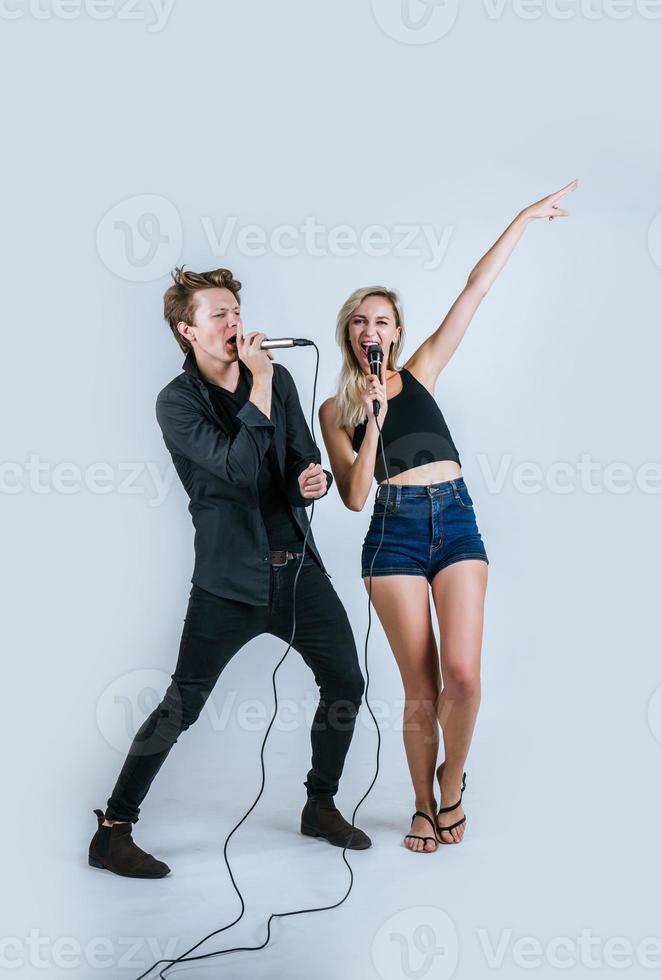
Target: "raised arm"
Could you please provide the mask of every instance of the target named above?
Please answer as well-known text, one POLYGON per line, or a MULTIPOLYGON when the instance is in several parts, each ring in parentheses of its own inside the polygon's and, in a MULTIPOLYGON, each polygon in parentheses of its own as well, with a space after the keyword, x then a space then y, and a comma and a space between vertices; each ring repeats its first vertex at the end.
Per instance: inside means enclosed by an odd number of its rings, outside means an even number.
POLYGON ((439 374, 448 362, 460 343, 479 305, 502 269, 527 226, 532 220, 546 217, 551 221, 560 216, 567 216, 569 212, 559 207, 558 201, 577 187, 578 181, 574 180, 560 190, 523 209, 470 272, 466 284, 438 328, 426 339, 407 361, 406 365, 429 390, 433 391, 439 374))

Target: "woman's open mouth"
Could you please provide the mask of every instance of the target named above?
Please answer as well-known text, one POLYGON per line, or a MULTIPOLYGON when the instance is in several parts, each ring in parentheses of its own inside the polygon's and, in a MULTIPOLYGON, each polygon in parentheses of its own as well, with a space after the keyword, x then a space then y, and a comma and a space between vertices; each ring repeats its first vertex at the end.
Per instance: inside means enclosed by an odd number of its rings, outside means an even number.
POLYGON ((367 359, 368 350, 371 346, 378 345, 380 346, 378 338, 373 340, 371 339, 366 341, 361 342, 360 346, 361 346, 363 352, 363 356, 367 359))

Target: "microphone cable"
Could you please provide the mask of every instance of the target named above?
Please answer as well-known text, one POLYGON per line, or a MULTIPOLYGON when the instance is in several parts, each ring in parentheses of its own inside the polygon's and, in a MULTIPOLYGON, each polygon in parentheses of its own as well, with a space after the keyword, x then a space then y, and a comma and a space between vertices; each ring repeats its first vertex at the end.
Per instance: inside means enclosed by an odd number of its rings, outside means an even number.
MULTIPOLYGON (((296 591, 298 580, 305 557, 308 536, 311 529, 315 503, 314 498, 303 543, 303 551, 295 577, 292 591, 293 603, 293 627, 288 646, 272 672, 272 687, 274 699, 273 712, 262 742, 260 752, 261 784, 254 801, 227 835, 223 849, 223 857, 234 889, 239 898, 241 909, 238 915, 229 923, 211 932, 175 959, 159 959, 135 979, 142 980, 161 964, 168 964, 160 969, 158 975, 162 980, 166 980, 166 974, 175 964, 195 961, 228 954, 246 951, 257 951, 266 947, 271 937, 271 923, 273 919, 335 909, 344 903, 352 890, 354 879, 353 869, 346 856, 346 851, 353 838, 356 816, 360 807, 375 785, 379 772, 381 741, 381 732, 368 698, 370 679, 368 660, 368 643, 372 620, 371 612, 372 574, 374 563, 384 538, 387 506, 383 507, 381 536, 370 566, 368 597, 368 626, 365 638, 364 652, 365 686, 364 696, 365 704, 374 723, 377 735, 377 743, 374 775, 368 788, 354 808, 351 823, 352 832, 348 843, 343 847, 341 856, 349 872, 350 880, 345 894, 333 904, 281 912, 271 912, 266 924, 266 937, 262 943, 252 946, 234 947, 191 956, 189 955, 209 939, 231 928, 241 920, 246 908, 243 896, 236 882, 228 857, 229 841, 255 808, 264 791, 266 775, 264 756, 267 741, 278 712, 277 672, 286 658, 293 644, 296 627, 296 591)), ((314 376, 310 428, 312 437, 320 462, 321 456, 314 433, 314 421, 320 353, 316 343, 309 341, 305 345, 314 346, 316 353, 316 363, 314 376)), ((390 484, 381 428, 375 415, 383 463, 386 473, 389 500, 390 484)))

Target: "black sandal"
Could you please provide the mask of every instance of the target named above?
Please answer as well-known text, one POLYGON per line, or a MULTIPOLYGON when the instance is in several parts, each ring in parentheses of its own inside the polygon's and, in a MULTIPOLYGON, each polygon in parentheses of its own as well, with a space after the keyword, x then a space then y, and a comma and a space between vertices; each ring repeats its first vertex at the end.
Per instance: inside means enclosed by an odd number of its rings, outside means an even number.
MULTIPOLYGON (((409 838, 422 840, 424 842, 432 839, 437 845, 438 841, 437 836, 424 836, 409 834, 405 835, 405 839, 409 838)), ((416 817, 422 817, 428 821, 432 827, 435 827, 435 823, 429 815, 421 811, 416 811, 411 819, 411 824, 416 817)), ((422 851, 429 853, 434 853, 431 851, 425 851, 424 846, 422 851)))
MULTIPOLYGON (((445 844, 458 843, 454 840, 448 841, 443 840, 441 836, 442 832, 448 832, 463 824, 466 820, 465 814, 461 819, 446 827, 442 827, 436 822, 436 828, 439 843, 445 844)), ((438 808, 437 817, 442 813, 450 812, 458 808, 461 804, 466 784, 466 774, 464 771, 462 779, 461 792, 459 800, 454 805, 438 808)), ((443 763, 439 769, 442 768, 443 763)))

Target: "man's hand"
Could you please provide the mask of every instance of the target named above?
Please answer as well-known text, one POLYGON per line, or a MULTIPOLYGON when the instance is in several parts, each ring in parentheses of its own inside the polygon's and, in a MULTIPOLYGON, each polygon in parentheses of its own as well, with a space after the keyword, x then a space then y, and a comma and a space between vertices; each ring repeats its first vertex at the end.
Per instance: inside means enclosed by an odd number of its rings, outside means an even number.
POLYGON ((327 477, 320 463, 310 463, 306 469, 302 471, 298 478, 299 489, 302 497, 308 499, 317 499, 323 496, 327 491, 327 477))
POLYGON ((260 346, 263 339, 267 339, 266 334, 259 332, 252 332, 244 336, 242 322, 238 321, 236 339, 238 357, 244 362, 251 372, 254 379, 262 379, 270 383, 273 375, 273 369, 272 365, 273 355, 272 351, 263 351, 260 346))

